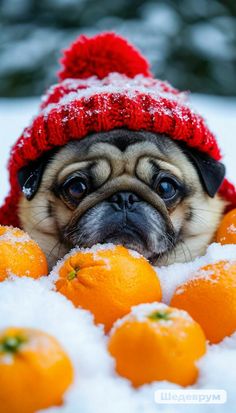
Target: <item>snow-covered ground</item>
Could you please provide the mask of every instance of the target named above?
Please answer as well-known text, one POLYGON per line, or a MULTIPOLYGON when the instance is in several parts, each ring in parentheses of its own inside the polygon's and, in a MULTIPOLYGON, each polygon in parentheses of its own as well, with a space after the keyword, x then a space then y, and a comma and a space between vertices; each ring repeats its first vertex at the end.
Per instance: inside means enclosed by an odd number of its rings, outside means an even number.
MULTIPOLYGON (((227 391, 228 399, 227 403, 220 405, 156 405, 154 401, 154 391, 158 389, 178 389, 178 386, 164 382, 144 386, 138 390, 134 390, 127 381, 116 376, 114 372, 114 365, 106 350, 106 338, 101 327, 93 326, 92 317, 88 312, 79 309, 75 309, 69 301, 58 293, 52 291, 50 283, 44 279, 36 281, 27 278, 2 282, 0 286, 0 329, 12 325, 35 327, 46 331, 58 338, 68 352, 74 364, 76 375, 74 384, 66 396, 65 405, 47 410, 53 413, 153 413, 158 411, 168 413, 188 412, 195 413, 223 413, 234 412, 236 408, 236 394, 235 390, 236 380, 236 335, 226 339, 219 345, 209 346, 207 354, 199 363, 200 373, 198 381, 192 388, 197 389, 223 389, 227 391)), ((194 105, 200 113, 204 114, 211 128, 217 135, 224 153, 229 178, 235 182, 236 163, 234 158, 236 153, 236 142, 234 137, 236 129, 236 99, 227 99, 195 95, 192 100, 194 105)), ((1 152, 0 177, 0 201, 1 203, 7 191, 6 163, 10 147, 34 114, 38 103, 37 99, 12 100, 0 99, 0 134, 1 152)), ((191 274, 202 265, 222 259, 236 260, 236 246, 220 246, 213 243, 209 248, 205 257, 201 257, 189 264, 178 264, 157 270, 162 285, 164 301, 167 302, 174 288, 186 279, 191 278, 191 274)))

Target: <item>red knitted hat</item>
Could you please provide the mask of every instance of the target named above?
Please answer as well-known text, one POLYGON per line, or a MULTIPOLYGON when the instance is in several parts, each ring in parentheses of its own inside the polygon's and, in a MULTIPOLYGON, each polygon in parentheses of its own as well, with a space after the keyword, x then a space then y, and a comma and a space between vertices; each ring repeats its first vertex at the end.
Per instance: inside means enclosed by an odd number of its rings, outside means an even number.
MULTIPOLYGON (((20 194, 20 189, 17 178, 17 172, 31 161, 37 159, 44 153, 55 147, 65 145, 68 141, 80 139, 93 132, 108 131, 117 128, 127 128, 131 130, 145 130, 158 133, 165 134, 175 140, 184 142, 189 146, 206 153, 216 160, 220 160, 221 156, 219 148, 214 136, 209 130, 203 119, 188 106, 186 94, 175 89, 166 82, 153 78, 147 62, 136 49, 125 40, 113 33, 104 33, 91 38, 80 36, 64 53, 62 61, 62 69, 59 74, 60 82, 49 89, 48 93, 44 96, 39 113, 25 130, 12 149, 8 166, 9 170, 11 187, 10 192, 0 210, 0 224, 19 226, 17 210, 20 194)), ((236 206, 236 188, 225 179, 220 189, 221 195, 228 200, 232 206, 236 206)))

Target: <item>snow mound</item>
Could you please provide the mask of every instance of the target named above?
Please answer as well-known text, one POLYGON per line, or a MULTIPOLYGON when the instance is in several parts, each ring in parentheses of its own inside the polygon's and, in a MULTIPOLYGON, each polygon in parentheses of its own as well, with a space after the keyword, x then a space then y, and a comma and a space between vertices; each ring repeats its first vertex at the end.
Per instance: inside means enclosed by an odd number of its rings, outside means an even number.
MULTIPOLYGON (((158 382, 143 386, 139 389, 133 389, 128 381, 117 376, 114 367, 114 362, 107 352, 107 338, 104 333, 102 326, 95 326, 93 322, 93 316, 87 311, 75 308, 72 303, 59 293, 54 291, 52 282, 47 276, 37 280, 24 277, 20 278, 14 278, 0 283, 0 329, 12 326, 18 326, 38 328, 56 337, 71 358, 75 372, 75 381, 65 395, 63 406, 50 408, 43 411, 50 413, 139 413, 145 411, 145 413, 164 412, 168 413, 189 412, 189 405, 156 405, 154 399, 154 392, 159 389, 179 389, 180 386, 165 382, 158 382)), ((223 405, 191 405, 191 412, 202 413, 216 412, 227 413, 236 405, 235 385, 236 381, 236 333, 232 337, 228 337, 218 345, 209 346, 207 353, 199 362, 200 375, 197 383, 189 388, 200 389, 223 389, 227 390, 228 402, 223 405)), ((167 304, 171 296, 177 286, 193 276, 197 269, 206 264, 224 259, 234 261, 236 256, 236 246, 231 245, 223 246, 213 243, 208 249, 206 255, 186 264, 175 264, 168 267, 156 268, 161 281, 164 299, 167 304)), ((165 304, 150 304, 132 308, 132 312, 139 314, 140 308, 146 311, 165 304)))

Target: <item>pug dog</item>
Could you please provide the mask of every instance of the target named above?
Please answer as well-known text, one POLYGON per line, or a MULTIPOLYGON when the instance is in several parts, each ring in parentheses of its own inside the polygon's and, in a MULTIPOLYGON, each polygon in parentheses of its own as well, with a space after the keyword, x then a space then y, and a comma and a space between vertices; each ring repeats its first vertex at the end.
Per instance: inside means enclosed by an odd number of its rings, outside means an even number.
POLYGON ((212 240, 225 207, 225 203, 217 193, 225 174, 224 166, 207 155, 186 147, 165 136, 143 131, 132 131, 124 129, 117 129, 109 132, 96 133, 77 141, 72 141, 63 147, 57 148, 39 160, 23 168, 19 173, 19 181, 22 191, 19 207, 19 215, 22 228, 36 240, 44 251, 51 267, 72 248, 76 246, 86 248, 98 243, 121 244, 144 255, 153 265, 167 265, 177 262, 187 262, 204 253, 207 246, 212 240))

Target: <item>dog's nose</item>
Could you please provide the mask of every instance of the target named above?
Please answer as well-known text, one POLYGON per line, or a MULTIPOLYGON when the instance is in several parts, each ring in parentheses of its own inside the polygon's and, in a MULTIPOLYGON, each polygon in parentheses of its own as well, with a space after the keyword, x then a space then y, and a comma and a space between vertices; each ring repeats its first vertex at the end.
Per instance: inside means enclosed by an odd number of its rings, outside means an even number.
POLYGON ((114 194, 109 198, 109 202, 117 209, 123 210, 124 209, 132 209, 133 206, 138 202, 140 202, 140 200, 138 196, 131 192, 125 191, 123 192, 119 192, 114 194))

